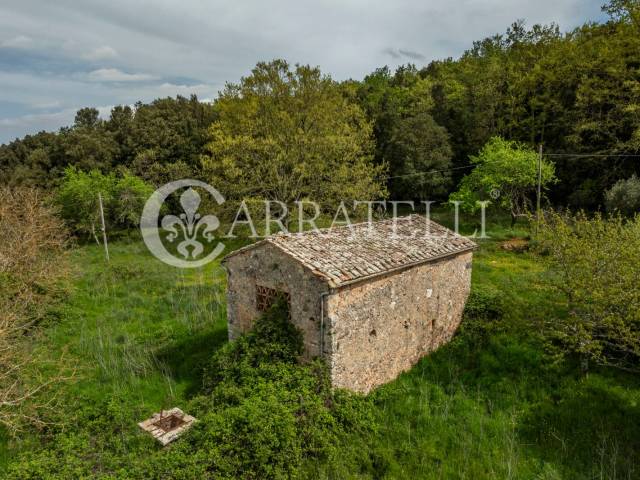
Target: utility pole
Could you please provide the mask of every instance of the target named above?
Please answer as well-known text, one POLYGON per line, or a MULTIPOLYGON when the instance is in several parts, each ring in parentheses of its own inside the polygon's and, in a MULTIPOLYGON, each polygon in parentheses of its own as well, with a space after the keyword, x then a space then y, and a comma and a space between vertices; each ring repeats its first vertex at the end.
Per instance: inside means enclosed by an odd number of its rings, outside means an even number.
POLYGON ((103 204, 102 200, 101 193, 98 193, 99 206, 101 221, 102 230, 104 246, 105 250, 106 260, 109 261, 109 255, 107 238, 106 231, 106 227, 104 217, 103 204))
POLYGON ((538 171, 537 194, 537 202, 536 219, 537 217, 536 233, 538 233, 539 229, 541 213, 541 192, 542 170, 543 146, 542 144, 539 145, 538 167, 538 171))

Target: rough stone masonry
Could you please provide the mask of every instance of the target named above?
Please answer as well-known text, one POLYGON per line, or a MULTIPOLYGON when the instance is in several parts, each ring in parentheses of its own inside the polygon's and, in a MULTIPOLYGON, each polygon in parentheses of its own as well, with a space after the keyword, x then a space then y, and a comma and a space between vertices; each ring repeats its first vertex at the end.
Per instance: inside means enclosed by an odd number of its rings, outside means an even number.
POLYGON ((450 340, 459 325, 470 288, 472 256, 476 243, 421 216, 411 216, 295 234, 277 234, 228 255, 223 261, 228 273, 228 318, 229 338, 233 339, 250 328, 254 320, 281 294, 288 298, 291 321, 303 332, 306 358, 322 356, 328 364, 333 386, 365 393, 379 385, 392 380, 412 366, 422 357, 450 340))

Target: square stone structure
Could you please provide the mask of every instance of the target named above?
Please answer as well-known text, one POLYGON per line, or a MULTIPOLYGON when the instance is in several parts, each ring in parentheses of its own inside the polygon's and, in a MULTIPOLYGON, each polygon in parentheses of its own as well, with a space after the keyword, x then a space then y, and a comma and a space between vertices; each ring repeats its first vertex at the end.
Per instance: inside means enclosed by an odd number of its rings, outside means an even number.
POLYGON ((257 317, 270 306, 279 293, 288 298, 291 321, 303 332, 306 358, 323 357, 328 364, 333 386, 364 393, 395 378, 423 357, 451 339, 459 325, 470 288, 474 242, 422 216, 410 216, 294 234, 277 234, 231 253, 222 261, 228 273, 228 327, 230 341, 249 330, 257 317))

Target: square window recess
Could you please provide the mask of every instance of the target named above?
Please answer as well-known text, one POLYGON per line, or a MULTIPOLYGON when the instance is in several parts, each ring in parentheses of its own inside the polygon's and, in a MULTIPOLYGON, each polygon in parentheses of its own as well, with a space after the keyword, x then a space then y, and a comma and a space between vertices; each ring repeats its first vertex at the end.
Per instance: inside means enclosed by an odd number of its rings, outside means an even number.
POLYGON ((170 443, 176 439, 189 428, 197 420, 193 417, 186 414, 179 408, 173 408, 169 410, 165 410, 155 414, 150 418, 138 424, 140 428, 149 433, 164 446, 170 443))

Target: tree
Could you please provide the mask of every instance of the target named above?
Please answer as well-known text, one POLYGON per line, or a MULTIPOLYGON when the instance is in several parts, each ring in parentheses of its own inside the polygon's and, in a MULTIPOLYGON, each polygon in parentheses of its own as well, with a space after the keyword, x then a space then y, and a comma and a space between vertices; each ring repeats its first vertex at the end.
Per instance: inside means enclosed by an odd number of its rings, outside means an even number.
POLYGON ((91 235, 99 243, 96 228, 100 224, 98 194, 102 196, 105 219, 111 228, 125 228, 138 226, 144 204, 154 190, 152 186, 125 170, 119 172, 118 177, 113 173, 103 174, 97 170, 86 172, 81 171, 71 165, 65 170, 63 179, 57 194, 57 202, 61 208, 61 215, 77 233, 83 233, 91 235))
MULTIPOLYGON (((478 201, 488 201, 508 210, 514 225, 518 217, 531 210, 531 194, 535 191, 538 180, 538 153, 517 142, 505 140, 499 137, 493 137, 482 149, 477 156, 470 157, 471 162, 475 167, 472 172, 464 177, 457 192, 453 193, 450 197, 450 201, 461 201, 463 207, 470 211, 475 211, 478 207, 478 201)), ((543 159, 541 167, 541 183, 543 189, 555 181, 553 164, 543 159)))
POLYGON ((390 139, 384 157, 388 162, 392 176, 390 183, 390 190, 395 198, 414 199, 426 199, 445 194, 451 182, 451 162, 452 152, 449 143, 449 137, 445 128, 438 125, 429 113, 422 111, 395 122, 392 130, 390 139), (433 171, 434 173, 423 173, 433 171))
POLYGON ((385 195, 385 190, 378 177, 386 170, 384 165, 375 166, 372 161, 372 141, 371 126, 358 106, 345 99, 336 83, 315 68, 299 65, 292 70, 284 60, 276 60, 269 63, 259 63, 248 77, 243 78, 238 85, 228 84, 216 103, 218 118, 210 128, 210 141, 206 146, 202 161, 205 177, 228 198, 239 200, 251 197, 280 201, 287 204, 307 198, 328 207, 342 200, 372 200, 385 195))
POLYGON ((125 170, 123 170, 113 186, 111 202, 106 206, 110 208, 109 217, 118 228, 134 228, 139 226, 142 211, 146 202, 154 191, 154 187, 140 178, 125 170))
POLYGON ((132 153, 125 164, 129 166, 138 153, 148 150, 153 150, 158 163, 164 165, 180 162, 187 164, 192 170, 196 170, 200 162, 200 156, 204 146, 209 140, 207 132, 209 127, 216 117, 214 108, 210 103, 200 102, 194 94, 189 98, 182 97, 157 99, 148 104, 137 103, 131 125, 132 153))
POLYGON ((563 217, 552 212, 546 218, 538 240, 555 275, 548 280, 565 295, 568 313, 567 317, 555 318, 545 326, 545 331, 552 340, 559 340, 565 349, 602 364, 636 370, 640 369, 640 248, 640 216, 626 223, 621 217, 604 218, 598 214, 589 220, 583 213, 573 217, 563 217))
POLYGON ((631 216, 640 213, 640 179, 635 175, 626 180, 619 180, 605 195, 607 211, 615 213, 616 212, 626 216, 631 216))
POLYGON ((638 28, 640 28, 640 1, 636 0, 612 0, 603 6, 602 10, 609 15, 616 21, 631 22, 638 28))
POLYGON ((172 178, 188 171, 187 177, 198 176, 199 158, 204 145, 208 140, 207 130, 215 116, 214 108, 209 102, 200 102, 195 95, 188 98, 179 97, 158 99, 148 104, 138 102, 135 108, 121 105, 113 107, 108 120, 101 120, 97 108, 83 108, 77 111, 73 126, 61 128, 57 133, 43 132, 18 139, 6 145, 0 145, 0 183, 12 185, 25 185, 47 187, 60 180, 66 167, 71 165, 85 171, 98 170, 104 173, 118 167, 137 169, 141 164, 135 165, 137 156, 153 152, 153 171, 149 176, 155 179, 172 178))
POLYGON ((81 129, 93 129, 99 126, 101 122, 99 118, 99 111, 95 108, 86 107, 78 110, 75 116, 74 127, 81 129))

